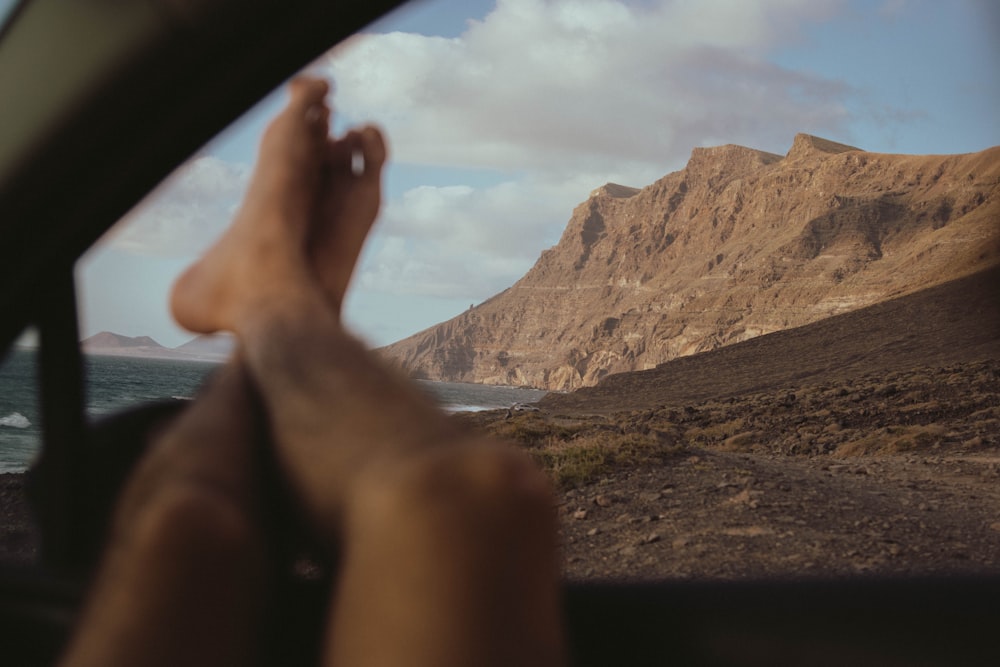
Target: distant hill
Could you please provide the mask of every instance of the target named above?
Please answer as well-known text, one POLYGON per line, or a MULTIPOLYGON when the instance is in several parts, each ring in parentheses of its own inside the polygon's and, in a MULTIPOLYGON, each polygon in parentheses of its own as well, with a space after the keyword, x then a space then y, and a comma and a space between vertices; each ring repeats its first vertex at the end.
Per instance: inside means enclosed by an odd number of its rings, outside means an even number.
POLYGON ((159 349, 166 349, 149 336, 131 337, 121 335, 106 331, 104 331, 86 339, 81 343, 85 351, 98 350, 131 349, 140 348, 147 348, 152 350, 159 349))
POLYGON ((655 408, 661 406, 678 407, 754 393, 788 389, 817 382, 844 382, 870 374, 880 374, 891 381, 892 373, 1000 358, 1000 266, 976 274, 808 325, 766 335, 744 342, 668 362, 653 369, 609 376, 596 385, 565 394, 549 393, 540 403, 552 412, 603 413, 655 408))
POLYGON ((639 190, 612 183, 596 189, 574 211, 558 244, 542 254, 532 269, 511 288, 459 316, 381 350, 411 376, 425 379, 521 385, 557 390, 592 386, 611 374, 654 368, 670 360, 724 347, 889 300, 980 271, 1000 263, 1000 146, 972 154, 921 156, 878 154, 800 133, 785 157, 734 145, 694 149, 687 166, 639 190))
POLYGON ((82 341, 80 346, 85 354, 116 356, 125 356, 223 362, 227 359, 233 347, 232 337, 225 334, 210 336, 200 336, 176 348, 166 348, 148 336, 131 337, 107 331, 103 331, 82 341))
POLYGON ((186 354, 199 359, 225 361, 231 354, 235 346, 234 338, 228 334, 223 333, 212 335, 201 335, 175 348, 176 352, 186 354))

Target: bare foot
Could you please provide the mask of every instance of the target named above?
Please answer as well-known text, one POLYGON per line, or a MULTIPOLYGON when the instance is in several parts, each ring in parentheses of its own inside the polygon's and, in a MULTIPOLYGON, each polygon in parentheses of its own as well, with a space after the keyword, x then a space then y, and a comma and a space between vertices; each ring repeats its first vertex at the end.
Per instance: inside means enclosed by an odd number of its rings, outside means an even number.
POLYGON ((345 333, 331 304, 338 305, 377 207, 384 146, 377 131, 367 129, 330 143, 323 85, 304 80, 293 87, 291 104, 267 131, 251 196, 224 238, 176 284, 172 306, 179 323, 200 332, 230 327, 240 336, 245 367, 265 407, 277 457, 298 503, 324 543, 340 550, 342 557, 326 650, 331 664, 559 664, 560 649, 555 522, 547 481, 523 453, 465 432, 430 404, 429 400, 345 333), (360 174, 346 174, 356 152, 363 154, 367 168, 360 174), (327 180, 316 182, 324 166, 327 180))
POLYGON ((310 242, 310 260, 335 311, 339 313, 355 265, 366 237, 378 213, 381 196, 381 174, 387 153, 383 136, 376 127, 367 126, 348 132, 342 139, 328 142, 321 194, 312 228, 310 242))
MULTIPOLYGON (((360 460, 368 459, 372 440, 390 440, 394 433, 390 420, 366 402, 364 413, 348 412, 340 420, 330 418, 337 405, 352 405, 358 375, 367 380, 380 400, 390 400, 401 388, 393 381, 386 384, 381 370, 369 378, 370 364, 357 361, 367 353, 344 335, 339 323, 339 306, 365 236, 377 213, 380 195, 380 174, 386 153, 381 134, 372 127, 354 131, 337 141, 328 139, 329 110, 322 101, 329 87, 319 80, 300 79, 292 83, 290 105, 272 122, 263 138, 259 160, 247 198, 234 222, 217 244, 176 282, 172 295, 172 311, 179 324, 197 332, 232 331, 241 339, 249 372, 263 393, 275 428, 277 453, 301 495, 315 495, 314 507, 325 503, 327 519, 340 514, 344 491, 360 460), (338 439, 344 421, 378 428, 354 430, 360 437, 338 439), (356 169, 356 155, 362 157, 363 169, 356 169), (293 401, 286 400, 301 393, 305 396, 293 401)), ((413 391, 404 385, 402 392, 408 399, 413 391)), ((431 409, 418 396, 422 409, 431 409)), ((406 426, 410 434, 420 429, 406 426)))
POLYGON ((300 286, 312 284, 311 270, 304 259, 311 223, 317 211, 321 169, 327 148, 329 110, 324 101, 329 88, 325 82, 317 79, 298 78, 291 83, 289 104, 267 129, 262 140, 259 158, 246 199, 232 224, 220 240, 175 282, 171 298, 171 310, 179 324, 194 332, 211 333, 221 330, 234 331, 265 302, 280 302, 290 294, 304 293, 300 286))

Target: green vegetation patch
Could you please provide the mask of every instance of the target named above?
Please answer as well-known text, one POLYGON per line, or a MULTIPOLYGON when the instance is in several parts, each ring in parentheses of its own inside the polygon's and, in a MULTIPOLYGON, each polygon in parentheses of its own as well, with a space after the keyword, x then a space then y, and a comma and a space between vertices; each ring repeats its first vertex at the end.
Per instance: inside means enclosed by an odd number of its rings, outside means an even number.
POLYGON ((575 419, 570 417, 547 417, 538 413, 515 413, 508 417, 498 415, 480 420, 476 425, 494 436, 513 442, 527 451, 561 489, 585 485, 622 470, 645 466, 662 465, 686 449, 678 443, 680 439, 678 430, 667 424, 656 424, 661 428, 655 429, 646 424, 621 424, 618 420, 593 417, 575 419))
POLYGON ((563 440, 574 436, 587 427, 586 425, 553 423, 536 413, 517 414, 507 419, 491 422, 486 429, 492 434, 500 438, 513 441, 527 448, 532 449, 545 446, 555 440, 563 440))
POLYGON ((722 442, 745 431, 746 427, 746 422, 744 418, 736 418, 728 421, 700 426, 689 427, 685 433, 685 438, 692 444, 709 444, 722 442))
POLYGON ((893 454, 918 451, 926 451, 940 447, 945 437, 947 431, 943 426, 935 424, 911 426, 891 426, 880 429, 860 439, 845 442, 836 449, 833 456, 844 457, 878 454, 893 454))
POLYGON ((552 440, 544 447, 529 451, 532 456, 549 474, 555 484, 561 488, 579 487, 625 469, 655 465, 663 465, 683 451, 684 447, 663 441, 654 434, 622 433, 600 431, 580 435, 568 440, 552 440))

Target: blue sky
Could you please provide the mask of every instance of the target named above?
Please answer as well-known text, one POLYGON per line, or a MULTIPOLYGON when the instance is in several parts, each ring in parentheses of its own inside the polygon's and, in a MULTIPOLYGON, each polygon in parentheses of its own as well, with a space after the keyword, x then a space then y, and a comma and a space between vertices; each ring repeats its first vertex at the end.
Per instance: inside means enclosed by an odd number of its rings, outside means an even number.
MULTIPOLYGON (((683 167, 693 147, 733 143, 785 154, 797 132, 807 132, 881 153, 967 153, 1000 144, 1000 38, 1000 4, 984 0, 618 0, 427 0, 389 15, 308 68, 335 80, 336 129, 363 122, 378 122, 389 135, 392 155, 381 218, 365 250, 347 305, 346 322, 370 344, 383 345, 450 317, 510 286, 558 239, 574 207, 607 180, 640 187, 683 167)), ((79 265, 84 336, 107 329, 127 335, 150 335, 170 347, 191 338, 171 324, 166 308, 167 289, 179 270, 199 254, 223 228, 243 193, 262 126, 281 105, 281 93, 266 99, 242 121, 207 146, 103 240, 79 265)))

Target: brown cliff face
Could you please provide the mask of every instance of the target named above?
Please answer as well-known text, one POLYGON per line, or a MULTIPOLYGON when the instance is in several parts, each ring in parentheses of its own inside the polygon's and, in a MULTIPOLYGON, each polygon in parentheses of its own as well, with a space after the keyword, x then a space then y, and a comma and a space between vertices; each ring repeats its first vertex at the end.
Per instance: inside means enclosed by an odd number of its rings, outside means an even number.
POLYGON ((921 156, 875 154, 807 135, 798 135, 786 157, 735 146, 695 149, 686 167, 640 190, 611 183, 600 188, 575 209, 558 245, 542 253, 534 267, 515 285, 469 312, 382 349, 413 376, 439 380, 521 385, 564 391, 594 384, 608 374, 650 368, 674 358, 713 349, 911 293, 1000 263, 1000 147, 967 155, 921 156))

